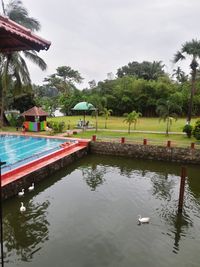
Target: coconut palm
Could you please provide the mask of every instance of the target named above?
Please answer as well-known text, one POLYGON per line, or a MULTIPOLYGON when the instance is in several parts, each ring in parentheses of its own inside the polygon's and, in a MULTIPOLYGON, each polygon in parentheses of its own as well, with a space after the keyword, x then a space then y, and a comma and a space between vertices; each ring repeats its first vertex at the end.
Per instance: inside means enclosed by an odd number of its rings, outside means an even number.
POLYGON ((126 119, 124 119, 124 122, 128 123, 128 133, 130 134, 131 123, 132 125, 134 122, 134 129, 136 129, 136 125, 139 117, 143 115, 139 112, 133 111, 132 112, 127 114, 126 112, 124 115, 125 117, 126 115, 126 119))
POLYGON ((104 118, 105 116, 105 129, 107 129, 107 121, 110 116, 112 112, 112 109, 103 108, 103 109, 100 113, 104 118))
POLYGON ((184 43, 182 46, 181 50, 176 53, 174 57, 174 63, 177 63, 178 61, 186 59, 186 56, 189 56, 191 59, 190 67, 191 69, 191 90, 189 103, 187 119, 188 124, 190 124, 191 119, 192 115, 193 100, 195 92, 196 77, 197 75, 198 61, 200 58, 200 41, 196 40, 193 39, 192 41, 184 43))
MULTIPOLYGON (((39 57, 35 51, 24 51, 22 52, 13 52, 5 55, 1 55, 0 68, 2 78, 1 93, 1 124, 3 127, 3 120, 5 103, 5 99, 8 89, 13 86, 14 91, 19 93, 21 88, 25 85, 27 86, 31 86, 31 81, 30 76, 26 62, 24 57, 30 60, 44 71, 47 67, 46 63, 39 57)), ((38 31, 40 28, 40 23, 35 19, 29 16, 27 9, 23 6, 21 0, 13 0, 9 2, 5 9, 4 4, 2 0, 2 6, 6 16, 7 16, 14 21, 28 28, 32 31, 38 31)))

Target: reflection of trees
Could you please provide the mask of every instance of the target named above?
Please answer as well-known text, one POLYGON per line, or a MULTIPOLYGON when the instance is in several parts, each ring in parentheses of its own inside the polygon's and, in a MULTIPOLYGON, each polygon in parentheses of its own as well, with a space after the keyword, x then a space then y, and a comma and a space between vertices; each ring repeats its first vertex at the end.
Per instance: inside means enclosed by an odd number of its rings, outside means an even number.
POLYGON ((49 201, 46 201, 41 204, 35 204, 31 201, 27 206, 26 212, 22 214, 19 211, 19 206, 14 212, 4 213, 4 245, 6 248, 6 255, 7 259, 15 250, 15 254, 19 256, 20 260, 27 261, 31 260, 35 252, 41 249, 41 244, 48 240, 48 222, 46 216, 47 209, 49 205, 49 201))
POLYGON ((105 180, 104 177, 105 172, 106 174, 106 167, 94 164, 91 166, 86 166, 86 168, 83 167, 82 169, 82 173, 83 177, 85 180, 87 184, 91 189, 91 191, 95 191, 97 187, 103 184, 105 180))
POLYGON ((167 173, 164 175, 159 175, 155 173, 153 177, 151 177, 152 184, 153 188, 153 190, 152 194, 156 196, 159 199, 171 199, 171 191, 174 187, 175 183, 176 182, 171 179, 171 180, 168 179, 168 175, 167 173))

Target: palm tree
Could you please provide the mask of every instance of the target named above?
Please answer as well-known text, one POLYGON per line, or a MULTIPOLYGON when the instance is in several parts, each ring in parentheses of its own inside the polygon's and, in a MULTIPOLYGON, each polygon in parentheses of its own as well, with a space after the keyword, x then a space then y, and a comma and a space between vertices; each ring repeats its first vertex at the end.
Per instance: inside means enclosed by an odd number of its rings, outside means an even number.
POLYGON ((171 123, 172 125, 173 120, 177 120, 177 113, 181 112, 181 107, 177 104, 173 102, 168 100, 167 101, 160 99, 162 100, 159 100, 156 111, 160 117, 159 121, 160 120, 164 120, 162 121, 166 122, 166 135, 168 136, 170 129, 171 123))
MULTIPOLYGON (((17 89, 18 93, 24 84, 28 86, 31 87, 31 81, 30 76, 26 62, 24 56, 35 64, 39 66, 44 71, 47 67, 46 63, 39 57, 35 51, 24 51, 22 52, 14 52, 1 56, 0 67, 1 74, 2 78, 1 93, 1 117, 0 115, 1 126, 3 126, 3 120, 5 103, 5 98, 9 87, 13 84, 13 89, 17 89)), ((9 2, 5 9, 4 4, 2 0, 2 6, 5 13, 9 18, 18 23, 28 28, 32 31, 38 31, 40 28, 40 23, 35 19, 29 16, 27 9, 23 6, 21 0, 13 0, 9 2)))
POLYGON ((128 123, 128 133, 130 134, 131 123, 132 125, 134 122, 134 129, 136 129, 136 125, 139 117, 143 115, 139 112, 133 111, 132 112, 127 114, 126 112, 124 115, 125 117, 126 115, 126 119, 124 119, 124 122, 128 123))
POLYGON ((190 65, 191 71, 191 90, 189 103, 187 119, 188 124, 190 124, 191 119, 192 115, 193 99, 195 92, 195 88, 197 72, 198 65, 198 59, 200 59, 200 41, 195 40, 193 39, 192 41, 184 43, 182 46, 181 50, 176 53, 174 57, 174 63, 176 63, 180 60, 182 60, 186 59, 186 55, 187 56, 191 57, 191 61, 190 65))
POLYGON ((173 72, 172 77, 175 77, 178 82, 181 83, 186 82, 188 78, 184 71, 182 71, 182 70, 178 65, 177 69, 173 69, 173 72))
POLYGON ((105 129, 107 129, 107 121, 110 116, 112 112, 112 109, 103 108, 103 112, 102 110, 100 113, 104 118, 105 116, 105 129))

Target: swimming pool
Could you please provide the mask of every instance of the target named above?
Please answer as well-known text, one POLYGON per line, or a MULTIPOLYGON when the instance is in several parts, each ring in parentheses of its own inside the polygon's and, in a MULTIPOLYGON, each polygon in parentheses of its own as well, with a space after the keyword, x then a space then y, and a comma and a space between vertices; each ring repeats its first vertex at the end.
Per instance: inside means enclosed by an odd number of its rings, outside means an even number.
POLYGON ((4 160, 7 164, 2 168, 2 172, 4 172, 10 169, 14 168, 31 161, 45 155, 60 149, 59 145, 65 141, 61 139, 50 138, 34 137, 26 136, 4 135, 0 135, 0 159, 3 163, 4 160))

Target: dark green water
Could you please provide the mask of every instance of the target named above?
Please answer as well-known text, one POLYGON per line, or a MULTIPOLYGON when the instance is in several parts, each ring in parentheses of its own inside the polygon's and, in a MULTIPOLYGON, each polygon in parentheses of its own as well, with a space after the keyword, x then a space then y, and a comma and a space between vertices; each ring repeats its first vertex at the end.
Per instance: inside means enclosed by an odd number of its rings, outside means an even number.
POLYGON ((32 193, 27 192, 23 198, 14 198, 4 202, 4 238, 5 266, 36 267, 118 267, 160 267, 177 266, 198 267, 200 262, 200 168, 196 166, 189 166, 186 186, 184 210, 182 215, 177 215, 180 175, 180 165, 120 158, 104 157, 91 155, 83 159, 61 171, 44 182, 37 185, 32 193), (150 224, 142 225, 137 224, 138 214, 152 218, 150 224), (23 215, 19 211, 21 200, 28 210, 23 215))

